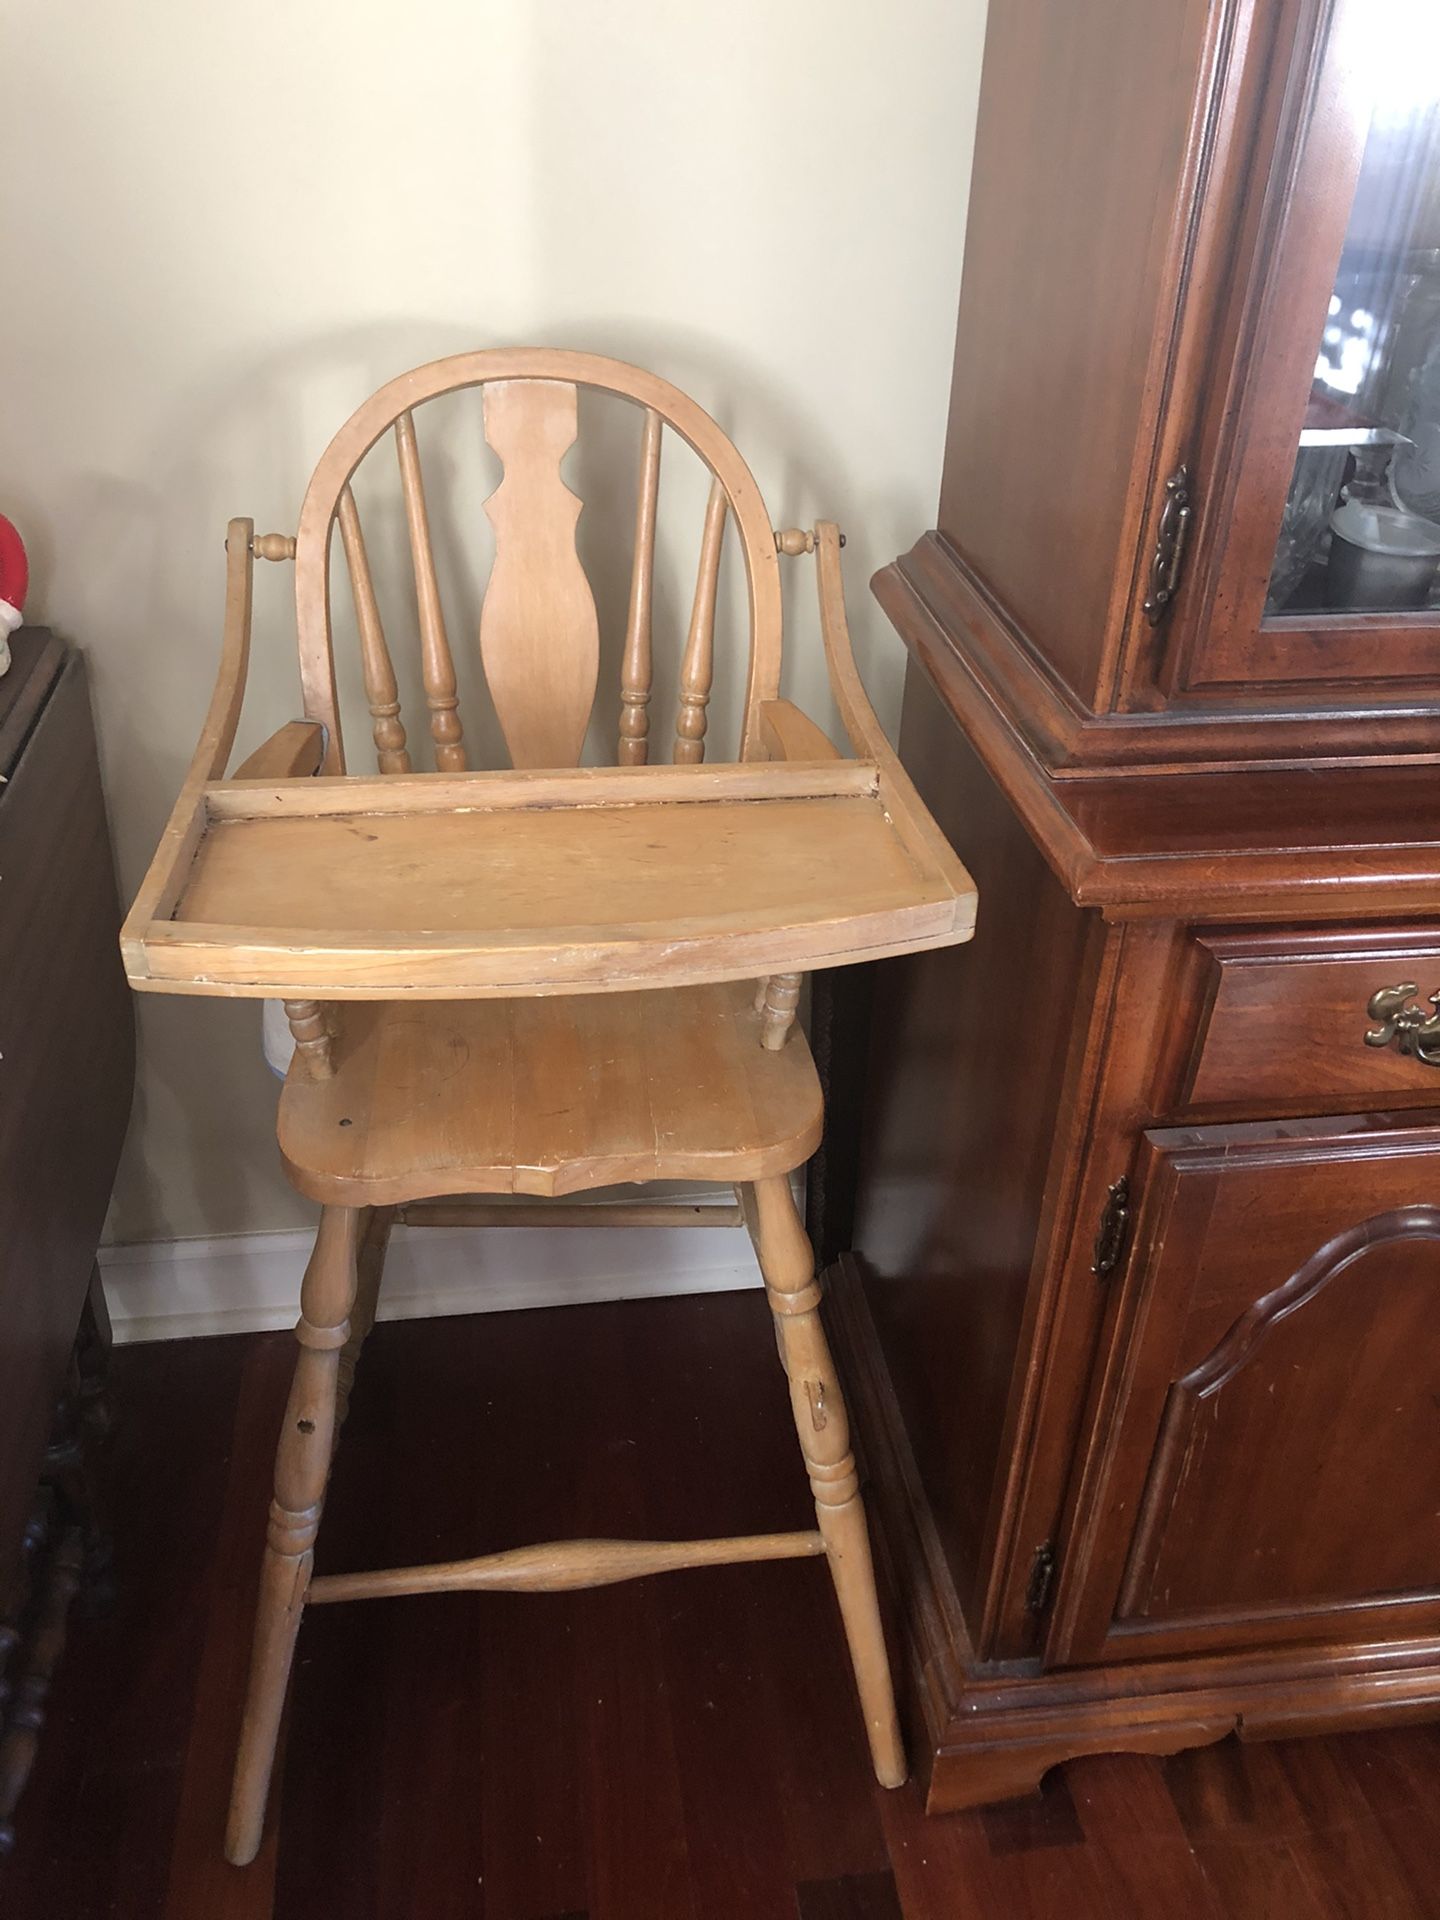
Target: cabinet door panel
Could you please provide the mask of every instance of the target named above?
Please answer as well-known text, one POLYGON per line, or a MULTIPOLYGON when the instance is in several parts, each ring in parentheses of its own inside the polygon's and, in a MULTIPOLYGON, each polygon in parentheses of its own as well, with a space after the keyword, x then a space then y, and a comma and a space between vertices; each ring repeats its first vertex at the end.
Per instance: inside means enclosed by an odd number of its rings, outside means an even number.
POLYGON ((989 11, 945 464, 937 525, 1027 640, 1086 705, 1108 704, 1116 651, 1131 605, 1142 523, 1150 515, 1150 471, 1190 235, 1198 160, 1207 144, 1218 47, 1232 38, 1236 0, 1088 0, 1006 0, 989 11))
POLYGON ((1376 6, 1373 0, 1303 0, 1291 60, 1276 67, 1291 100, 1286 132, 1255 180, 1268 205, 1256 232, 1254 285, 1214 385, 1215 453, 1199 483, 1205 495, 1193 587, 1178 610, 1170 647, 1169 690, 1230 698, 1291 686, 1340 703, 1352 683, 1428 698, 1440 677, 1440 167, 1440 106, 1432 76, 1440 51, 1440 15, 1432 5, 1376 6))
POLYGON ((1374 1630, 1384 1634, 1428 1630, 1440 1617, 1440 1130, 1354 1119, 1151 1132, 1143 1142, 1143 1206, 1107 1377, 1097 1396, 1096 1440, 1065 1554, 1049 1656, 1072 1660, 1142 1657, 1200 1647, 1374 1630))

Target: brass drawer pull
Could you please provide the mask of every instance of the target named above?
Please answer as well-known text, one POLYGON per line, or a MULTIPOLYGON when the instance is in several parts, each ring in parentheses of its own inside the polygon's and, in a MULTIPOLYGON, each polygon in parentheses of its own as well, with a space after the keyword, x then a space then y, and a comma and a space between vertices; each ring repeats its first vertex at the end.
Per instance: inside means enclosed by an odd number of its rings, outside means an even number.
POLYGON ((1419 993, 1416 982, 1379 989, 1370 999, 1367 1011, 1380 1025, 1364 1035, 1365 1045, 1378 1048, 1395 1043, 1400 1052, 1431 1066, 1440 1067, 1440 990, 1431 995, 1428 1003, 1434 1012, 1427 1014, 1423 1008, 1407 1004, 1419 993))

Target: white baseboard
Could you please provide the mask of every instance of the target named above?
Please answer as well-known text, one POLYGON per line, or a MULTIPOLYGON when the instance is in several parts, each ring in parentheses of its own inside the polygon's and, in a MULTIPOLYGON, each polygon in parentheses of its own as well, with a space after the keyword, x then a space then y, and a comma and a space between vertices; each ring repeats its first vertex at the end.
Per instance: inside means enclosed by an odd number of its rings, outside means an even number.
MULTIPOLYGON (((756 1262, 744 1228, 608 1228, 588 1233, 570 1228, 460 1228, 398 1227, 390 1237, 378 1318, 392 1320, 739 1289, 761 1284, 756 1262)), ((313 1234, 301 1230, 101 1248, 99 1259, 115 1340, 130 1343, 275 1329, 294 1325, 301 1277, 313 1240, 313 1234)))

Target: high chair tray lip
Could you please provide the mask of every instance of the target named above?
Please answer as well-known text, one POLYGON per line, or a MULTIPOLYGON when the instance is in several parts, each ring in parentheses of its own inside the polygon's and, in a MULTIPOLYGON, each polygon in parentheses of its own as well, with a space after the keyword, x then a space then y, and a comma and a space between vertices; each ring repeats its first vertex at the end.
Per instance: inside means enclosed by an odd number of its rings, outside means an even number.
POLYGON ((677 986, 840 964, 963 941, 974 927, 975 890, 961 864, 924 831, 874 761, 831 761, 221 782, 202 788, 189 826, 177 836, 170 881, 127 926, 123 946, 131 983, 155 991, 300 999, 520 996, 677 986))

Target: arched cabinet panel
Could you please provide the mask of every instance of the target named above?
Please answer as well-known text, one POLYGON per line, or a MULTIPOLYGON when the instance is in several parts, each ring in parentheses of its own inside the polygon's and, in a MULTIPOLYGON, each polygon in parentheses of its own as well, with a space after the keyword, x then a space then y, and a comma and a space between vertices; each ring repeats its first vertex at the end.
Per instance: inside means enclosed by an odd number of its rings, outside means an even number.
POLYGON ((1086 1466, 1066 1570, 1085 1590, 1059 1594, 1050 1651, 1058 1659, 1145 1657, 1201 1646, 1256 1644, 1283 1637, 1350 1637, 1371 1613, 1393 1633, 1412 1612, 1417 1633, 1440 1624, 1440 1154, 1433 1131, 1379 1128, 1369 1119, 1155 1131, 1144 1137, 1143 1203, 1104 1383, 1106 1444, 1086 1466))

